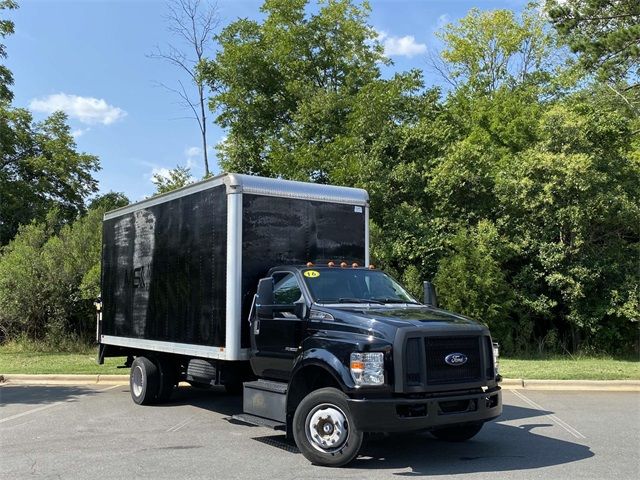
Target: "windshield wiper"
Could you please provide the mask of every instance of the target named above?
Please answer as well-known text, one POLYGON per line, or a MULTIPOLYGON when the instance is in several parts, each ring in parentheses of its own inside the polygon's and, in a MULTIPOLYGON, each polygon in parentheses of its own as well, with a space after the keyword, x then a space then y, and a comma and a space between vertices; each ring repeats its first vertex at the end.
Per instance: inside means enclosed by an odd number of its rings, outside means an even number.
POLYGON ((350 298, 346 297, 348 298, 339 298, 338 301, 340 303, 368 303, 383 304, 385 303, 378 300, 370 299, 354 298, 350 298))
POLYGON ((376 301, 381 304, 388 303, 404 303, 417 304, 419 303, 411 300, 404 300, 396 298, 386 298, 376 297, 376 301))

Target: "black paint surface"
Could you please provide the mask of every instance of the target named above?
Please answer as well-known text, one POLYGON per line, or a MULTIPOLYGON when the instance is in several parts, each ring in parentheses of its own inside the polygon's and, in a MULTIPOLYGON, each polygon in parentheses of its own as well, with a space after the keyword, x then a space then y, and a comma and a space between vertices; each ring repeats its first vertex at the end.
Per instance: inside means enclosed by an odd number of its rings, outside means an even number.
POLYGON ((219 186, 105 221, 103 225, 103 247, 102 288, 104 309, 103 316, 103 334, 128 337, 224 347, 225 333, 226 242, 226 194, 224 186, 219 186))
POLYGON ((264 277, 272 266, 305 264, 309 261, 319 264, 325 264, 331 260, 337 263, 344 261, 349 263, 356 262, 363 266, 365 258, 365 221, 364 208, 351 205, 286 198, 243 194, 242 312, 242 347, 249 347, 249 328, 248 317, 251 304, 259 279, 264 277))

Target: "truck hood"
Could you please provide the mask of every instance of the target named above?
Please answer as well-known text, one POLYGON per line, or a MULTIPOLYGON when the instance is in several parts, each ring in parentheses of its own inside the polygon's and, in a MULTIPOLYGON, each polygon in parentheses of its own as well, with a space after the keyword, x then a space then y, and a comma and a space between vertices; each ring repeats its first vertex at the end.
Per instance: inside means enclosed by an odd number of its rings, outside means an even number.
POLYGON ((354 322, 361 323, 363 327, 372 328, 376 330, 384 325, 394 328, 416 328, 428 330, 442 330, 449 329, 453 330, 482 331, 486 330, 486 326, 481 323, 462 315, 432 307, 422 306, 392 306, 345 305, 321 308, 325 311, 332 313, 335 317, 350 323, 354 322))

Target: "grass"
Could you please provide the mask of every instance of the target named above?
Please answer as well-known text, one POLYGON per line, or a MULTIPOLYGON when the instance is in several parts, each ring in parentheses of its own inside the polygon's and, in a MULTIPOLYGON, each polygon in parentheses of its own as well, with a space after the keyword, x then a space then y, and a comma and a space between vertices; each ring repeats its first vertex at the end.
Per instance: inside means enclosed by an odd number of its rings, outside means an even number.
MULTIPOLYGON (((524 359, 508 358, 500 358, 500 373, 506 378, 575 380, 640 380, 640 360, 618 359, 607 357, 579 356, 574 357, 562 356, 550 356, 545 358, 528 358, 524 359)), ((96 365, 96 348, 86 347, 78 348, 76 352, 61 353, 39 346, 21 343, 11 343, 0 347, 0 374, 128 374, 128 369, 116 368, 124 363, 125 358, 107 358, 104 365, 96 365)))
POLYGON ((640 380, 640 360, 616 359, 608 357, 567 357, 563 356, 538 359, 522 359, 500 358, 500 372, 504 378, 509 378, 560 380, 640 380))
POLYGON ((17 352, 4 352, 0 346, 0 374, 128 374, 130 370, 116 368, 124 363, 125 358, 106 358, 104 365, 96 365, 96 353, 75 353, 17 352))

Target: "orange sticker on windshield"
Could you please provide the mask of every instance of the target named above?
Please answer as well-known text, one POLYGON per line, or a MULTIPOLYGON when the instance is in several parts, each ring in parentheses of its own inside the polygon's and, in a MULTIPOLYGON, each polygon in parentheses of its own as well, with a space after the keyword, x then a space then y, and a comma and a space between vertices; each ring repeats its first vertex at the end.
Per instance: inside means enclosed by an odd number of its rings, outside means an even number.
POLYGON ((303 273, 303 275, 306 277, 311 278, 315 278, 320 276, 320 274, 318 271, 314 270, 308 270, 303 273))

